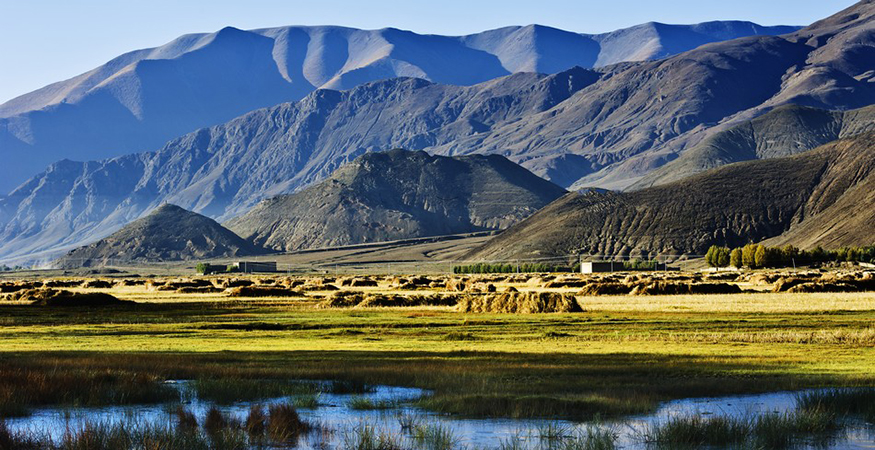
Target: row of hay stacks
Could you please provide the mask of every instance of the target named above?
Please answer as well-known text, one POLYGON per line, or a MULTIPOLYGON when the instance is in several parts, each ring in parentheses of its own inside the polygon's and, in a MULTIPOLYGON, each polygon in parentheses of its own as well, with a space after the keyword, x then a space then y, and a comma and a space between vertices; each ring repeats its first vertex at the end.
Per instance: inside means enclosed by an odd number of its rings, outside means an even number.
POLYGON ((135 304, 133 302, 121 300, 109 294, 100 292, 72 292, 65 290, 50 288, 38 288, 32 289, 20 290, 10 294, 7 294, 6 299, 10 301, 30 302, 31 305, 37 306, 60 307, 95 307, 118 306, 129 306, 135 304))
POLYGON ((553 292, 519 292, 510 290, 499 294, 487 295, 470 295, 462 297, 457 306, 458 311, 462 312, 485 313, 519 313, 523 314, 538 313, 567 313, 582 312, 583 310, 573 295, 553 292))
POLYGON ((397 307, 438 306, 454 306, 459 303, 460 296, 453 294, 408 295, 373 293, 367 293, 356 291, 338 291, 318 305, 322 308, 342 308, 397 307))

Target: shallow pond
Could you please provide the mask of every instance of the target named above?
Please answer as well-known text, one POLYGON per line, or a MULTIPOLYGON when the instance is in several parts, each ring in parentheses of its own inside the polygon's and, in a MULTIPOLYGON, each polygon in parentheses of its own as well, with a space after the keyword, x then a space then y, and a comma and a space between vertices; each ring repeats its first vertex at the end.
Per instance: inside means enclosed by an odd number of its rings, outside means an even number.
MULTIPOLYGON (((319 407, 312 409, 298 408, 301 418, 327 432, 311 433, 297 444, 300 449, 342 448, 344 443, 359 427, 369 426, 380 432, 399 437, 406 436, 402 424, 412 421, 437 425, 452 432, 457 447, 470 449, 499 448, 531 449, 549 447, 541 437, 547 429, 566 435, 593 429, 609 429, 616 437, 617 449, 648 449, 645 436, 650 428, 674 417, 684 417, 692 415, 750 417, 763 414, 788 412, 794 410, 799 392, 785 392, 718 398, 693 398, 663 403, 654 414, 595 424, 552 420, 474 419, 438 415, 405 404, 429 393, 418 389, 376 385, 371 392, 355 395, 322 393, 318 395, 319 407), (401 404, 392 408, 377 410, 359 410, 349 407, 352 400, 362 398, 370 399, 373 403, 390 402, 401 404)), ((176 423, 175 404, 92 408, 48 408, 35 410, 29 417, 7 419, 6 424, 11 431, 28 431, 59 440, 67 430, 77 430, 87 423, 115 424, 120 423, 149 423, 171 427, 176 423)), ((829 439, 805 443, 792 447, 802 449, 875 449, 875 427, 861 422, 847 427, 829 439)), ((184 406, 201 420, 212 405, 194 398, 186 382, 169 382, 179 388, 187 401, 184 406)), ((232 417, 244 421, 253 403, 267 405, 288 401, 288 396, 257 402, 243 402, 218 408, 232 417)))

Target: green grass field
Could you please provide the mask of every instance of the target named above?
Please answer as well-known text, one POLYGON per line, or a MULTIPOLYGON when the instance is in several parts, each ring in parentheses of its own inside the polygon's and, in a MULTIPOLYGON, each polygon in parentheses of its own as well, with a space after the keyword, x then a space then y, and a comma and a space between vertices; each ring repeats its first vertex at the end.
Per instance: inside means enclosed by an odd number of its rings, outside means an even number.
POLYGON ((48 404, 96 404, 155 400, 139 386, 159 386, 164 379, 222 379, 230 387, 251 380, 323 379, 421 387, 435 391, 421 405, 434 410, 465 415, 523 417, 542 416, 582 418, 647 412, 666 399, 824 386, 875 386, 875 294, 750 294, 694 296, 578 298, 587 311, 573 314, 464 314, 447 307, 348 309, 321 309, 311 300, 225 298, 220 294, 176 294, 135 287, 110 290, 116 296, 141 302, 135 307, 102 309, 42 308, 11 304, 0 305, 0 414, 24 413, 29 407, 48 404))

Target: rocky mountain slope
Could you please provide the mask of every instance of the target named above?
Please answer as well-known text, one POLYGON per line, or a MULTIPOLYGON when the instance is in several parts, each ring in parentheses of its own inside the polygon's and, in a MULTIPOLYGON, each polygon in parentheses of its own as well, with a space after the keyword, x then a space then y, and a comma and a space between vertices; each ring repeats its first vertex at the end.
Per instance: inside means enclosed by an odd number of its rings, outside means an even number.
POLYGON ((670 25, 651 23, 600 35, 584 35, 537 25, 504 28, 461 37, 422 35, 397 29, 363 30, 331 26, 274 28, 245 31, 229 27, 214 33, 185 35, 160 47, 126 53, 89 72, 24 95, 0 105, 0 145, 6 160, 0 171, 0 194, 5 194, 49 164, 61 159, 91 160, 156 149, 166 141, 202 127, 222 123, 254 109, 297 100, 318 88, 348 89, 367 82, 401 76, 422 78, 444 84, 471 85, 517 72, 555 73, 576 66, 591 67, 626 61, 639 61, 664 57, 711 42, 753 35, 774 35, 794 31, 794 27, 763 27, 747 22, 713 22, 695 25, 670 25))
POLYGON ((56 266, 64 268, 72 268, 103 265, 108 262, 145 262, 202 259, 241 256, 264 253, 263 249, 258 248, 220 225, 213 220, 170 204, 164 204, 148 215, 129 224, 115 233, 94 243, 71 251, 57 261, 56 266))
POLYGON ((872 200, 875 189, 875 133, 864 134, 831 143, 814 150, 791 157, 751 161, 732 164, 671 183, 626 193, 602 192, 570 193, 488 242, 467 257, 474 259, 499 260, 567 255, 577 253, 639 255, 643 256, 692 254, 701 256, 711 244, 737 246, 773 237, 773 243, 789 243, 806 248, 822 245, 831 248, 843 245, 871 245, 875 230, 875 204, 872 200))
POLYGON ((260 246, 285 251, 479 231, 504 229, 518 222, 565 193, 563 189, 534 175, 503 157, 496 155, 476 155, 451 158, 401 150, 394 150, 383 153, 369 153, 338 169, 329 178, 295 194, 279 196, 263 201, 247 213, 226 223, 229 229, 260 246))
POLYGON ((679 158, 647 174, 630 189, 638 189, 679 180, 700 172, 734 162, 788 156, 806 151, 836 140, 875 130, 875 106, 846 111, 831 111, 795 105, 786 105, 777 108, 762 116, 711 136, 693 148, 682 153, 679 158))
POLYGON ((170 202, 223 221, 240 214, 262 199, 295 191, 327 177, 334 169, 366 152, 396 148, 421 149, 440 155, 499 153, 563 187, 626 187, 709 137, 787 103, 833 110, 844 110, 870 105, 875 99, 875 83, 870 83, 875 5, 868 0, 802 30, 778 37, 762 36, 710 44, 660 61, 620 64, 593 70, 577 68, 551 75, 516 74, 471 86, 438 85, 421 79, 401 78, 368 83, 345 92, 319 90, 296 102, 258 110, 218 126, 203 129, 171 141, 158 151, 84 163, 61 161, 27 182, 0 202, 0 258, 20 258, 67 249, 103 237, 161 203, 170 202))

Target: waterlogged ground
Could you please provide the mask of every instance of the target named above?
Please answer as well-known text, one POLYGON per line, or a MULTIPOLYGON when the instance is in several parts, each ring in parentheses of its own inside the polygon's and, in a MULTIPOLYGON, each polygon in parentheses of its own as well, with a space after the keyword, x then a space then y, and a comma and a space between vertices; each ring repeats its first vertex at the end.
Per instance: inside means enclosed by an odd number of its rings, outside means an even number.
MULTIPOLYGON (((411 403, 429 392, 411 388, 376 386, 370 392, 362 394, 319 394, 317 408, 298 408, 303 420, 318 427, 298 442, 297 449, 347 448, 361 427, 370 427, 378 433, 392 436, 396 442, 410 441, 409 428, 411 424, 436 426, 451 433, 454 448, 477 449, 495 448, 512 449, 557 448, 552 441, 593 430, 609 430, 616 438, 616 449, 649 449, 648 436, 653 428, 675 417, 702 416, 754 417, 765 414, 790 412, 796 408, 799 392, 786 392, 718 398, 695 398, 665 402, 654 414, 613 421, 582 423, 578 422, 547 420, 473 419, 439 415, 413 407, 411 403), (384 404, 384 409, 356 410, 350 404, 363 399, 375 405, 384 404)), ((134 406, 93 408, 49 408, 35 410, 31 416, 6 420, 11 431, 47 436, 56 441, 60 440, 67 431, 80 429, 87 423, 96 424, 152 423, 159 426, 174 427, 177 419, 175 413, 179 405, 134 406)), ((854 422, 831 436, 802 441, 792 448, 826 450, 875 449, 875 426, 862 422, 854 422)), ((212 404, 198 400, 185 381, 168 382, 179 388, 185 401, 183 406, 202 420, 212 404)), ((241 402, 219 407, 224 413, 243 422, 253 402, 241 402)), ((256 402, 264 406, 289 401, 290 396, 256 402)))

